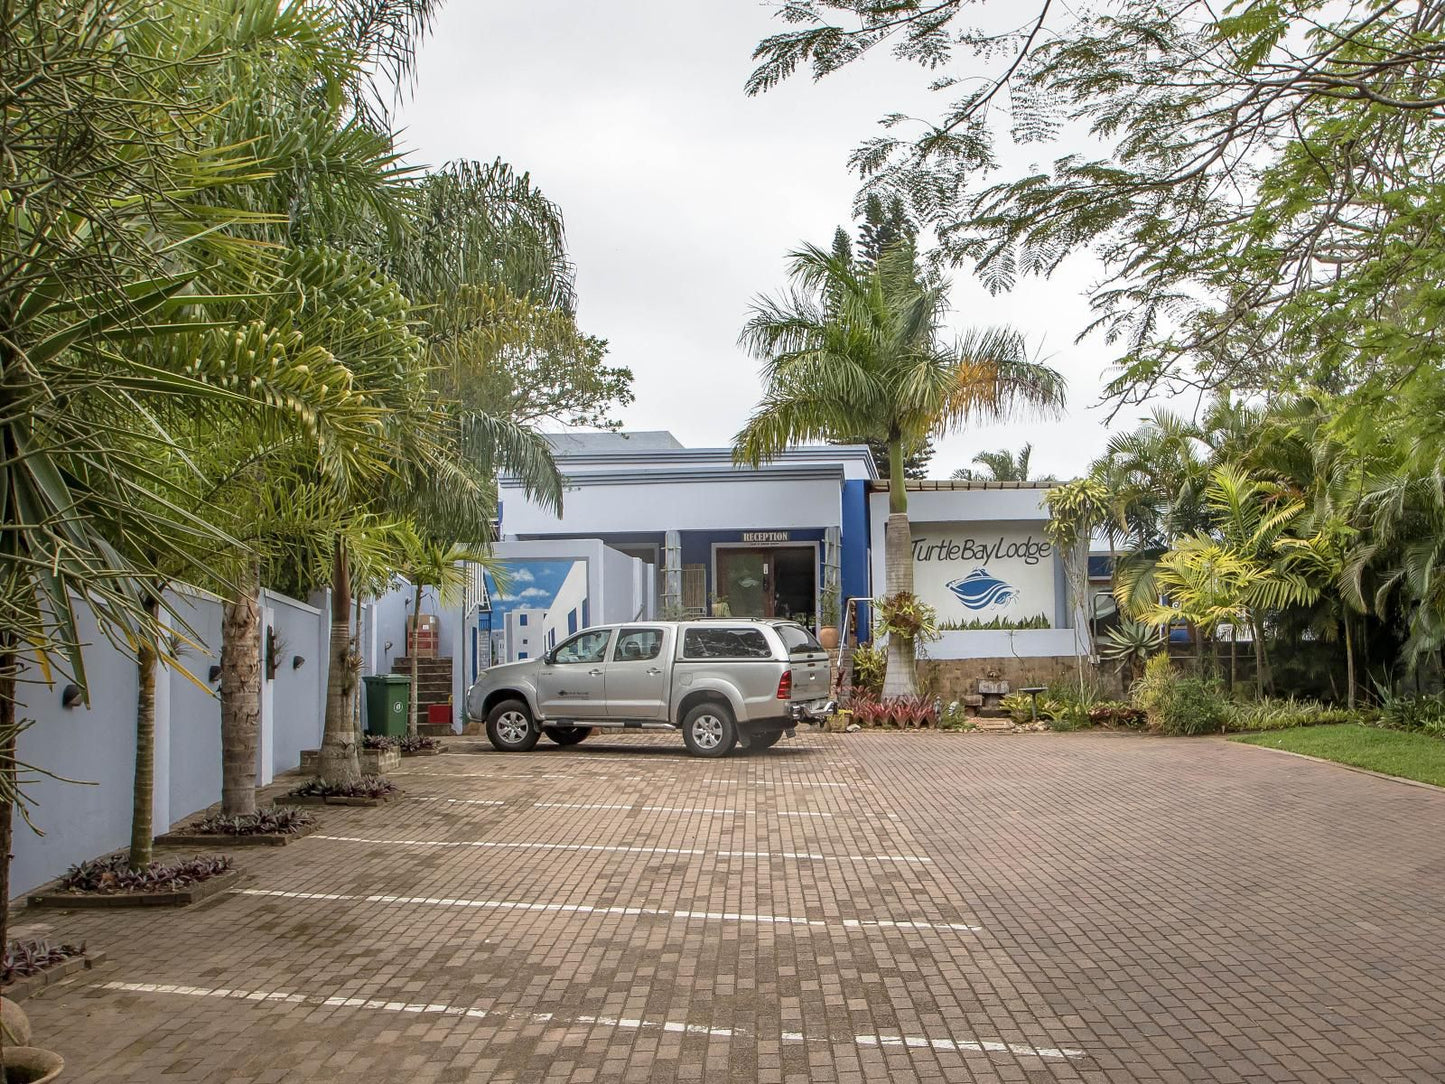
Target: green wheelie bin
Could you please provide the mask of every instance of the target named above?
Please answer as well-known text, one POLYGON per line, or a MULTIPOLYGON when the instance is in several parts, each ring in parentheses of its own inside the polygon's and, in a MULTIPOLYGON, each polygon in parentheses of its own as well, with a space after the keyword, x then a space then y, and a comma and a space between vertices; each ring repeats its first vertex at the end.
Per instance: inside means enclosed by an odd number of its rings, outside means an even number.
POLYGON ((366 702, 366 731, 371 735, 401 736, 406 734, 410 701, 410 677, 393 674, 377 674, 363 677, 366 702))

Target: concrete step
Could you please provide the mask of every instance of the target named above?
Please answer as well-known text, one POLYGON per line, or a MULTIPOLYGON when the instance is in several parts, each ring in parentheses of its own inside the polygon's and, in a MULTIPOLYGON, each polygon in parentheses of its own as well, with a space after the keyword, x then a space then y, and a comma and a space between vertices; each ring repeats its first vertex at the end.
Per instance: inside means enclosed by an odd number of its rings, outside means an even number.
POLYGON ((438 724, 422 722, 418 726, 418 733, 424 736, 443 737, 452 735, 454 732, 452 724, 438 724))

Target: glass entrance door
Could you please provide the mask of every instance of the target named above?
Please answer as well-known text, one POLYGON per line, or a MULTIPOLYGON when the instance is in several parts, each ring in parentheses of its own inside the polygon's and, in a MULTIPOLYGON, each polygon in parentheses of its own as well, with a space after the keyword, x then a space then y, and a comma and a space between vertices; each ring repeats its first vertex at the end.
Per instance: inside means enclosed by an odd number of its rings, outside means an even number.
POLYGON ((816 597, 816 552, 814 546, 795 546, 773 548, 737 548, 725 547, 717 549, 717 583, 714 593, 726 599, 734 617, 796 618, 810 627, 814 624, 816 597))
POLYGON ((770 551, 747 549, 727 548, 719 550, 717 556, 718 584, 716 594, 726 599, 732 615, 736 617, 770 617, 772 608, 770 575, 772 568, 770 551))

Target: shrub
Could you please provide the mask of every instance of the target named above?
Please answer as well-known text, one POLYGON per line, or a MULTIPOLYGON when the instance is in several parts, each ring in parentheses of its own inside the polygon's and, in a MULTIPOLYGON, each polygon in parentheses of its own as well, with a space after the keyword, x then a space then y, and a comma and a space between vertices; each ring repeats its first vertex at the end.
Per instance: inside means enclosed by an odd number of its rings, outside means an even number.
POLYGON ((938 725, 939 730, 976 730, 976 722, 967 715, 966 709, 961 702, 955 700, 946 705, 940 715, 938 725))
POLYGON ((1088 710, 1089 719, 1095 725, 1110 727, 1122 727, 1130 729, 1141 729, 1147 725, 1147 716, 1145 711, 1124 701, 1110 700, 1101 700, 1093 704, 1088 710))
POLYGON ((855 721, 865 726, 910 728, 937 727, 939 720, 939 712, 933 700, 919 696, 903 696, 884 700, 862 699, 855 701, 852 710, 855 721))
POLYGON ((177 890, 229 871, 233 865, 229 858, 200 856, 171 862, 153 862, 140 870, 128 869, 128 855, 122 854, 84 862, 71 867, 60 881, 62 889, 70 891, 107 894, 112 893, 177 890))
POLYGON ((0 966, 0 982, 9 983, 16 979, 34 975, 48 968, 86 954, 86 945, 63 944, 53 945, 44 940, 19 941, 14 939, 6 948, 0 966))
MULTIPOLYGON (((1009 693, 1000 699, 1000 707, 1005 710, 1016 724, 1026 723, 1032 721, 1033 713, 1033 699, 1029 694, 1019 693, 1009 693)), ((1039 706, 1040 718, 1044 718, 1042 701, 1039 706)))
POLYGON ((876 642, 856 646, 852 653, 853 680, 855 687, 864 688, 876 696, 882 690, 886 667, 886 654, 876 642))
POLYGON ((415 752, 439 748, 442 744, 441 740, 431 735, 405 735, 395 740, 401 752, 415 752))
POLYGON ((1230 705, 1217 681, 1191 676, 1178 676, 1158 699, 1155 713, 1150 713, 1151 725, 1157 712, 1158 730, 1167 735, 1189 736, 1224 731, 1230 718, 1230 705))
POLYGON ((1445 728, 1445 694, 1403 696, 1384 693, 1378 721, 1380 726, 1392 729, 1427 732, 1439 736, 1445 728))
POLYGON ((1177 679, 1167 652, 1161 652, 1149 658, 1145 665, 1143 675, 1132 684, 1130 691, 1130 699, 1133 705, 1146 713, 1147 723, 1151 729, 1162 729, 1160 714, 1162 704, 1177 679))
POLYGON ((192 831, 203 834, 233 835, 238 836, 268 834, 286 835, 293 834, 315 823, 315 818, 310 812, 292 807, 276 807, 257 811, 248 815, 219 815, 207 818, 195 825, 192 831))
POLYGON ((398 788, 392 781, 382 776, 363 776, 354 781, 339 783, 327 783, 318 778, 312 779, 288 792, 288 796, 301 797, 359 797, 372 798, 383 797, 397 792, 398 788))
POLYGON ((1360 721, 1360 714, 1344 708, 1328 706, 1317 701, 1300 699, 1291 696, 1283 699, 1269 698, 1256 701, 1240 701, 1230 705, 1227 729, 1234 731, 1267 731, 1333 723, 1353 722, 1360 721))
POLYGON ((362 741, 362 749, 378 751, 391 749, 397 747, 398 743, 405 740, 386 735, 364 734, 362 741))

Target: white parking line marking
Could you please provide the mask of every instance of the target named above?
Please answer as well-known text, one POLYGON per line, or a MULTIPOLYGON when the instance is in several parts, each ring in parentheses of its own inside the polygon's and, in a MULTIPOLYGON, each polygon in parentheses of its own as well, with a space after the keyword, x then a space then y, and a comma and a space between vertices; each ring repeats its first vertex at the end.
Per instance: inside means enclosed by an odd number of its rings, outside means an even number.
POLYGON ((409 897, 381 894, 359 895, 256 889, 238 889, 235 894, 303 900, 420 905, 488 910, 567 913, 588 915, 645 916, 686 920, 696 919, 766 925, 853 929, 881 928, 976 933, 982 928, 961 923, 940 923, 863 919, 843 919, 831 921, 794 916, 724 912, 680 910, 650 907, 449 898, 443 897, 409 897))
MULTIPOLYGON (((710 1026, 666 1019, 658 1020, 583 1015, 568 1019, 552 1013, 524 1013, 438 1003, 399 1002, 377 998, 312 995, 285 991, 250 991, 169 984, 113 981, 97 985, 99 989, 130 993, 219 998, 325 1007, 355 1008, 410 1014, 428 1014, 480 1020, 505 1020, 643 1031, 648 1030, 728 1038, 749 1036, 745 1029, 710 1026)), ((1051 1060, 1075 1059, 1087 1056, 1083 1049, 1039 1046, 990 1040, 897 1035, 855 1035, 845 1041, 860 1047, 901 1047, 961 1053, 1007 1054, 1051 1060)), ((809 1036, 801 1032, 783 1032, 780 1037, 785 1042, 831 1044, 837 1041, 825 1036, 809 1036)))
POLYGON ((504 800, 459 799, 433 796, 412 796, 411 800, 420 801, 442 802, 456 804, 482 805, 491 806, 502 806, 508 803, 504 800))
POLYGON ((347 837, 314 834, 305 838, 311 840, 399 846, 566 851, 597 853, 615 853, 731 857, 836 862, 920 864, 933 862, 931 858, 918 856, 872 855, 833 855, 805 852, 737 851, 710 851, 688 848, 669 848, 634 845, 570 844, 536 842, 478 841, 449 841, 347 837))
POLYGON ((808 817, 832 818, 837 814, 826 812, 752 810, 741 810, 729 808, 638 806, 634 803, 587 803, 533 802, 533 808, 650 812, 655 813, 674 813, 698 815, 708 815, 712 814, 746 816, 808 817))

